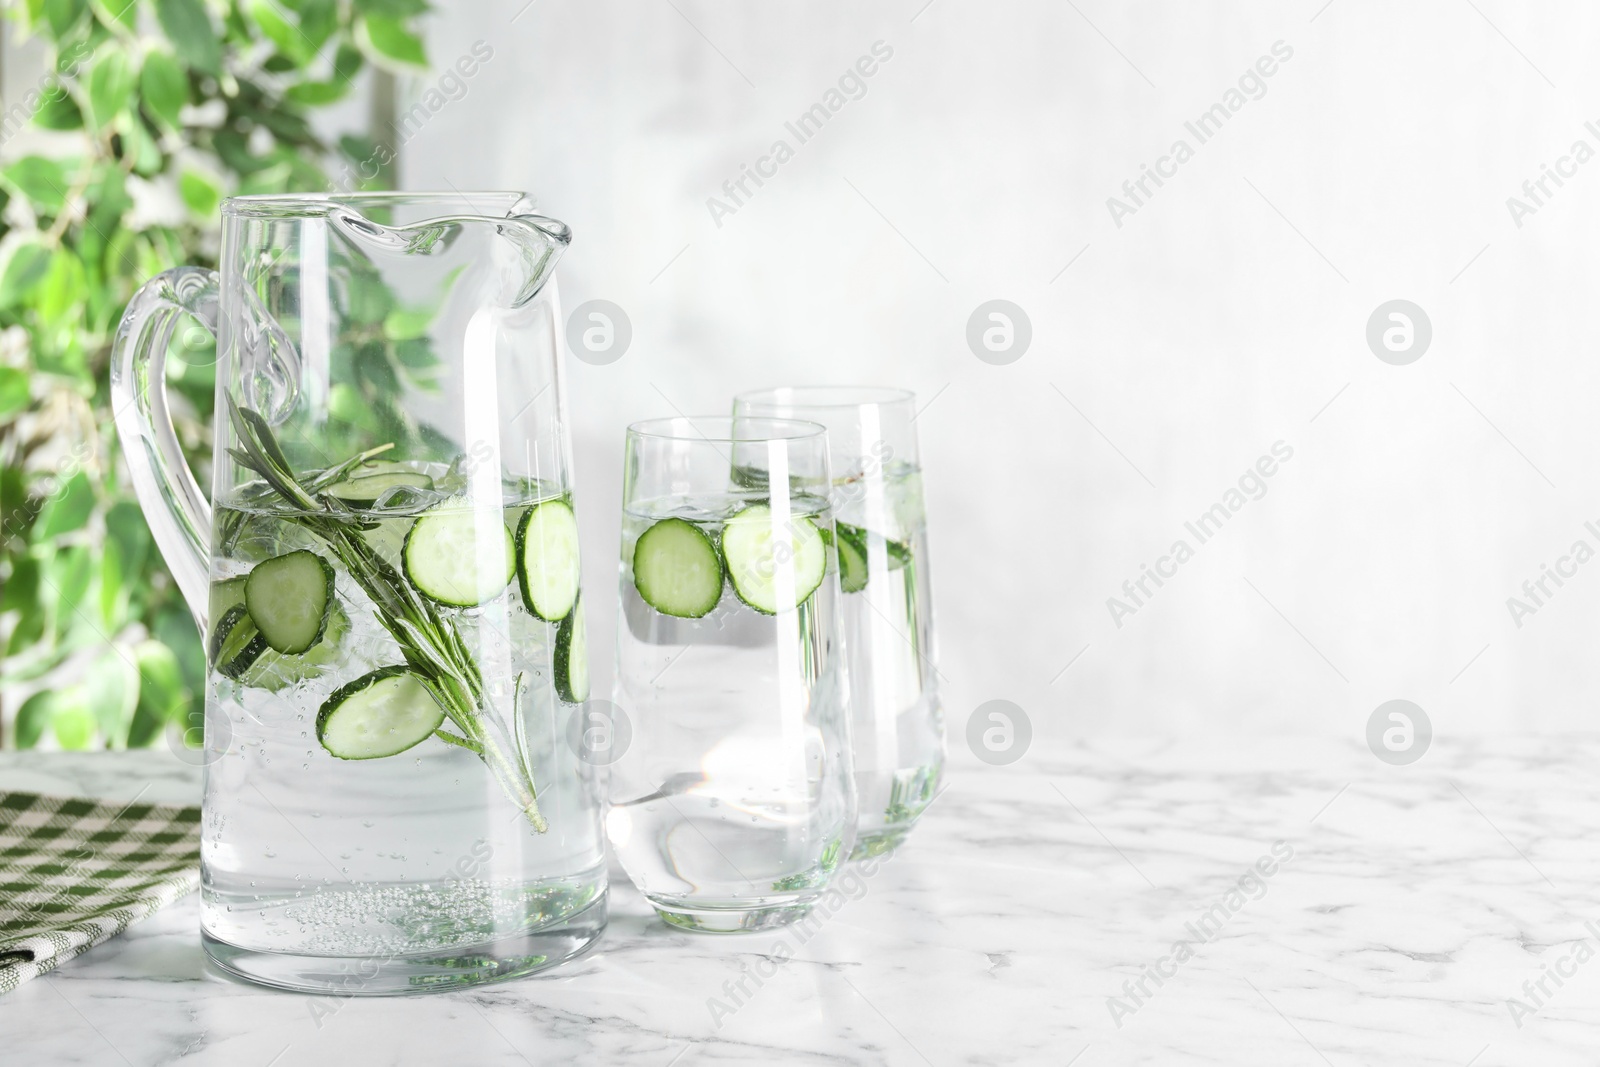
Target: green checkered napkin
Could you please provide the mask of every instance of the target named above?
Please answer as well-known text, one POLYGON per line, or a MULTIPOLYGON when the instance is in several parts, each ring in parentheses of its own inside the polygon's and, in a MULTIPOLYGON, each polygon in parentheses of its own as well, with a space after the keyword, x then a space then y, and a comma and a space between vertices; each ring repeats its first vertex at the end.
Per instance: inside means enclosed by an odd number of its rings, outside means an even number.
POLYGON ((150 913, 198 888, 200 808, 117 803, 0 792, 0 995, 103 942, 150 913))

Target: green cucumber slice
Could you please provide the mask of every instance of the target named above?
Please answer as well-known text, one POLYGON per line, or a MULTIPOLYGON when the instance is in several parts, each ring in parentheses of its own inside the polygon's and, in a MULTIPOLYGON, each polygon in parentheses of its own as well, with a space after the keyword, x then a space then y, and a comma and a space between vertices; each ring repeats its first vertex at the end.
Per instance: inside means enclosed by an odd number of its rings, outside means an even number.
POLYGON ((353 475, 327 488, 324 492, 354 506, 371 507, 387 491, 396 487, 430 490, 434 487, 433 479, 426 474, 406 469, 399 469, 380 473, 353 475))
POLYGON ((841 590, 845 593, 859 592, 867 586, 869 578, 869 570, 866 546, 867 542, 867 533, 864 529, 836 521, 836 543, 841 590))
POLYGON ((335 573, 333 567, 319 555, 308 550, 300 550, 266 560, 251 570, 245 586, 245 604, 251 618, 268 645, 278 653, 299 654, 316 645, 326 628, 329 606, 334 600, 335 573))
POLYGON ((887 553, 890 570, 902 568, 911 564, 912 560, 912 554, 909 545, 901 542, 885 539, 887 553))
POLYGON ((557 629, 554 653, 554 663, 556 686, 560 700, 569 703, 582 703, 588 700, 590 693, 584 610, 580 597, 557 629))
POLYGON ((242 575, 212 583, 208 621, 214 625, 232 607, 244 604, 247 575, 242 575))
POLYGON ((633 581, 640 595, 651 607, 665 615, 683 618, 700 618, 712 611, 720 600, 723 586, 723 568, 715 546, 705 531, 682 518, 667 518, 658 521, 644 531, 636 542, 633 555, 633 581))
POLYGON ((420 592, 437 602, 456 607, 477 606, 495 598, 509 585, 516 572, 512 534, 499 517, 500 512, 474 508, 458 498, 442 502, 421 514, 408 531, 401 554, 405 575, 420 592), (497 527, 501 537, 493 536, 497 527))
POLYGON ((442 725, 446 714, 418 674, 404 666, 380 668, 337 689, 322 705, 317 718, 316 730, 319 743, 333 756, 347 760, 365 760, 397 755, 424 741, 442 725))
POLYGON ((728 519, 721 534, 722 552, 734 590, 744 603, 764 614, 775 614, 792 608, 805 601, 821 584, 826 574, 827 548, 816 525, 806 516, 792 516, 780 530, 768 504, 752 504, 728 519))
POLYGON ((257 629, 244 604, 234 604, 225 610, 213 628, 209 646, 210 658, 217 671, 226 678, 239 679, 268 648, 267 642, 257 629))
POLYGON ((565 500, 551 499, 530 507, 519 522, 515 538, 517 575, 523 600, 529 611, 544 620, 555 622, 566 618, 573 610, 578 598, 580 584, 579 539, 577 523, 571 506, 565 500))
POLYGON ((313 648, 300 655, 278 653, 268 648, 246 669, 236 679, 245 686, 277 692, 305 680, 322 675, 338 662, 343 654, 343 641, 350 628, 349 617, 336 600, 330 604, 328 620, 322 637, 313 648))

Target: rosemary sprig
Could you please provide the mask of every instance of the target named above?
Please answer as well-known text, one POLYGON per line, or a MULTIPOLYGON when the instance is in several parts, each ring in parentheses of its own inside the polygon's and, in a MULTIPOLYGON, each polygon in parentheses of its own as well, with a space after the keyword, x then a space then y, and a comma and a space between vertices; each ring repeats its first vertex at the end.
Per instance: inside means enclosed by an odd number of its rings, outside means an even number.
POLYGON ((240 446, 228 451, 238 464, 256 473, 287 506, 276 513, 310 532, 328 547, 377 608, 376 617, 395 640, 407 665, 423 680, 458 732, 438 730, 440 739, 476 753, 539 834, 549 828, 538 807, 530 760, 523 744, 519 709, 514 696, 512 714, 517 720, 507 733, 516 750, 508 757, 491 726, 492 709, 479 669, 453 620, 445 617, 361 537, 358 517, 343 502, 322 492, 363 462, 393 447, 384 444, 303 481, 297 478, 266 420, 258 412, 242 407, 230 396, 228 400, 229 416, 240 446))

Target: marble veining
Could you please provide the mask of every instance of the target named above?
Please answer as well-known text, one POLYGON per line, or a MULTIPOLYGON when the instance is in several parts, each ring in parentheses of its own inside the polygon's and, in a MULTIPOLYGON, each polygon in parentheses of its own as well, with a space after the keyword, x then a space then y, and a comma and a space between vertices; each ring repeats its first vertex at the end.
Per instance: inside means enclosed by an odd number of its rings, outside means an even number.
MULTIPOLYGON (((375 1000, 302 997, 250 987, 209 968, 199 947, 194 897, 0 1001, 0 1061, 8 1065, 153 1064, 655 1064, 1197 1064, 1589 1067, 1600 1060, 1600 931, 1600 849, 1592 829, 1600 820, 1600 736, 1537 738, 1489 737, 1441 744, 1413 767, 1387 767, 1359 746, 1324 740, 1098 741, 1036 748, 1011 768, 957 764, 949 787, 907 845, 868 875, 846 876, 837 906, 811 937, 784 930, 732 937, 697 936, 665 927, 615 870, 611 926, 598 952, 534 979, 427 997, 375 1000)), ((198 798, 198 770, 158 753, 0 754, 0 788, 180 802, 198 798)))

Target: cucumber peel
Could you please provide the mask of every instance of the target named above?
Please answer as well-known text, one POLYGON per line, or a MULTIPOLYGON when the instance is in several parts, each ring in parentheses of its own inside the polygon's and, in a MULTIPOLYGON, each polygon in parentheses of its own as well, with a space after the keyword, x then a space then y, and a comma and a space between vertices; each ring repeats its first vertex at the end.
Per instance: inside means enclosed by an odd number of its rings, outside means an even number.
POLYGON ((845 593, 859 592, 865 588, 869 579, 869 571, 867 551, 867 532, 863 529, 837 521, 835 544, 838 560, 841 591, 845 593))
POLYGON ((547 621, 558 622, 569 616, 578 601, 580 581, 579 533, 574 511, 565 500, 551 499, 530 507, 519 521, 515 538, 517 575, 524 604, 536 616, 547 621))
POLYGON ((724 525, 721 538, 722 553, 734 591, 745 604, 764 614, 775 614, 791 609, 804 602, 825 580, 828 553, 821 532, 809 517, 792 515, 780 528, 768 504, 753 504, 734 514, 724 525))
POLYGON ((241 603, 227 608, 213 628, 209 648, 210 658, 217 671, 226 678, 239 679, 268 648, 266 640, 258 631, 245 606, 241 603))
POLYGON ((582 703, 588 700, 590 694, 584 609, 580 598, 558 628, 554 651, 554 664, 556 688, 561 700, 568 703, 582 703))
POLYGON ((299 655, 280 654, 268 648, 246 669, 236 679, 245 686, 276 692, 289 686, 321 674, 341 658, 343 640, 350 627, 349 616, 336 601, 330 605, 327 623, 322 637, 314 647, 299 655))
POLYGON ((318 741, 331 755, 344 760, 363 760, 387 757, 404 752, 427 739, 443 724, 446 713, 419 675, 409 667, 393 666, 375 670, 339 688, 324 702, 318 714, 316 728, 318 741))
POLYGON ((324 492, 354 506, 371 507, 389 490, 398 487, 427 490, 434 487, 433 479, 425 474, 404 468, 373 473, 355 474, 328 487, 324 492))
POLYGON ((710 613, 720 600, 723 586, 723 567, 715 545, 704 531, 684 519, 673 517, 659 520, 644 531, 635 543, 632 564, 634 586, 646 603, 662 614, 683 618, 700 618, 710 613))
POLYGON ((322 557, 308 550, 300 550, 266 560, 253 568, 245 583, 245 605, 253 622, 268 646, 278 653, 302 654, 320 641, 327 624, 329 606, 334 600, 335 574, 333 567, 322 557))
POLYGON ((486 603, 502 593, 515 575, 513 536, 498 512, 474 508, 458 498, 435 505, 416 519, 406 536, 401 555, 405 574, 415 588, 434 601, 453 607, 471 607, 486 603))

